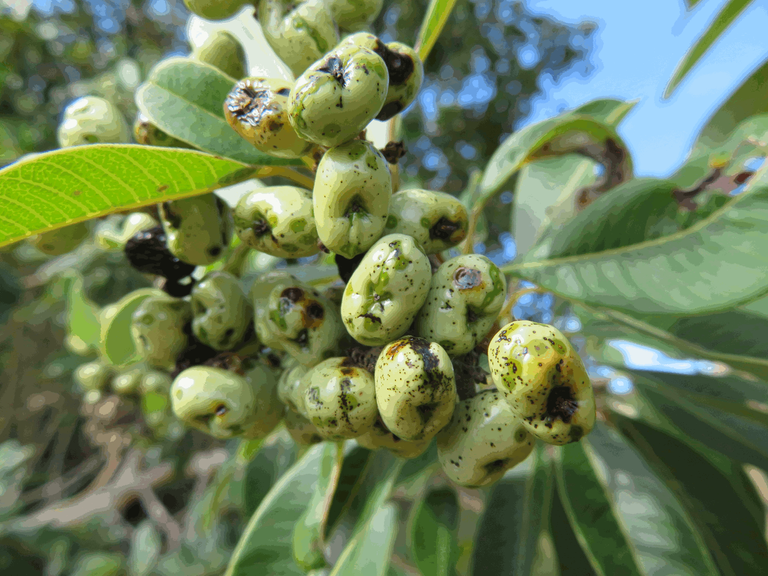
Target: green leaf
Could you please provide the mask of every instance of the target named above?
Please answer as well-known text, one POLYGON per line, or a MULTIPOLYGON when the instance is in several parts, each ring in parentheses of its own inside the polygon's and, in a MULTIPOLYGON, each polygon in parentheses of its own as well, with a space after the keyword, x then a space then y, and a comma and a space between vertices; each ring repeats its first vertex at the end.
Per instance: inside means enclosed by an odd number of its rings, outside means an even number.
POLYGON ((557 461, 558 489, 571 524, 595 571, 602 575, 625 574, 655 574, 662 565, 670 574, 698 576, 718 574, 706 546, 692 526, 691 520, 670 491, 626 441, 599 424, 585 441, 562 447, 557 461))
POLYGON ((663 97, 668 98, 692 69, 725 31, 741 14, 749 5, 752 0, 729 0, 717 15, 712 23, 679 63, 665 90, 663 97))
POLYGON ((129 576, 147 576, 155 565, 159 559, 162 547, 162 539, 152 520, 145 520, 136 527, 132 536, 130 552, 128 559, 129 576))
POLYGON ((431 490, 415 506, 410 525, 410 544, 411 558, 423 576, 450 576, 455 573, 455 568, 459 553, 457 541, 457 531, 459 511, 458 499, 455 490, 446 487, 431 490))
POLYGON ((143 301, 152 296, 160 296, 164 292, 153 288, 135 290, 115 303, 104 308, 101 314, 101 330, 100 335, 102 355, 106 361, 116 366, 126 366, 138 360, 135 344, 132 337, 130 328, 133 314, 143 301))
POLYGON ((397 532, 397 506, 392 503, 383 505, 375 511, 366 527, 349 543, 339 558, 330 576, 386 576, 397 532))
POLYGON ((363 484, 371 467, 374 452, 355 445, 349 452, 345 454, 340 476, 328 515, 327 526, 327 533, 332 533, 338 522, 351 506, 363 484))
POLYGON ((700 0, 686 0, 686 6, 689 10, 693 8, 698 4, 700 0))
POLYGON ((414 46, 418 54, 422 61, 426 60, 450 15, 457 0, 431 0, 426 12, 414 46))
POLYGON ((319 473, 325 447, 322 443, 311 448, 274 486, 263 500, 247 525, 233 553, 226 571, 225 576, 244 576, 254 574, 269 574, 273 576, 303 575, 305 571, 298 567, 293 558, 292 547, 292 538, 294 527, 303 515, 314 493, 313 485, 319 473))
POLYGON ((71 277, 67 291, 67 322, 69 334, 79 339, 87 346, 96 349, 99 345, 101 329, 100 314, 99 308, 86 297, 83 286, 83 279, 81 275, 77 274, 71 277))
POLYGON ((540 562, 541 538, 549 529, 549 516, 553 494, 552 465, 539 445, 532 456, 531 472, 525 476, 513 473, 505 476, 493 488, 476 535, 472 558, 472 573, 515 576, 536 575, 540 573, 536 568, 540 562))
POLYGON ((295 462, 297 457, 296 445, 284 429, 270 436, 253 459, 247 465, 244 481, 244 501, 246 514, 252 515, 273 486, 295 462))
POLYGON ((162 202, 166 200, 202 194, 231 183, 232 178, 244 175, 244 165, 234 161, 214 157, 197 151, 130 145, 99 144, 75 147, 29 156, 0 170, 0 247, 31 235, 100 216, 162 202))
POLYGON ((588 116, 598 121, 615 127, 619 125, 626 116, 638 103, 639 99, 629 101, 625 101, 616 99, 597 99, 584 104, 570 112, 575 115, 588 116))
POLYGON ((323 552, 325 541, 325 529, 332 501, 339 479, 344 458, 344 451, 343 442, 326 442, 320 465, 319 474, 315 481, 314 492, 305 513, 295 526, 293 534, 293 553, 297 564, 306 570, 324 567, 326 563, 323 552))
POLYGON ((622 433, 630 439, 663 480, 694 521, 722 574, 734 576, 753 573, 768 573, 768 549, 764 535, 764 514, 763 507, 750 481, 741 467, 727 458, 708 451, 699 453, 679 441, 640 422, 633 422, 621 417, 619 424, 622 433))
POLYGON ((559 576, 591 576, 596 574, 582 548, 571 526, 558 493, 554 490, 551 518, 551 534, 559 570, 559 576))
POLYGON ((624 368, 633 378, 642 384, 649 382, 653 383, 656 388, 675 389, 684 394, 700 396, 714 400, 722 400, 727 402, 744 403, 751 401, 768 404, 768 383, 760 381, 746 379, 735 374, 713 375, 692 375, 641 370, 633 370, 624 368))
POLYGON ((224 116, 223 105, 228 94, 237 81, 214 67, 188 58, 174 57, 163 60, 152 69, 147 79, 136 91, 136 101, 140 111, 165 132, 176 138, 204 151, 252 165, 302 165, 301 161, 281 159, 260 152, 236 133, 229 125, 224 116))
POLYGON ((530 259, 522 263, 506 266, 503 271, 535 283, 567 299, 643 314, 692 314, 714 312, 754 300, 768 291, 768 237, 764 233, 768 216, 768 190, 765 168, 752 178, 746 189, 723 206, 689 227, 668 233, 676 224, 669 221, 668 184, 660 184, 657 192, 648 181, 630 182, 601 197, 567 223, 561 232, 533 251, 530 259), (616 208, 622 200, 627 206, 617 213, 616 208), (654 206, 645 210, 644 200, 654 206))

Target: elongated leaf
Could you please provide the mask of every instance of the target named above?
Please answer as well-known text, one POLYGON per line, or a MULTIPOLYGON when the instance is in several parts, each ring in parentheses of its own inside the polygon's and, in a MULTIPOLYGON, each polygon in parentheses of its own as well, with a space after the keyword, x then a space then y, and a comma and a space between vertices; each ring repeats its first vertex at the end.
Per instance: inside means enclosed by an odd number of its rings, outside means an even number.
POLYGON ((657 387, 672 388, 686 394, 691 394, 710 399, 743 404, 749 401, 753 401, 768 404, 768 383, 761 381, 746 379, 734 374, 716 375, 692 375, 664 372, 624 369, 631 375, 642 383, 653 382, 657 387))
POLYGON ((740 466, 726 458, 707 451, 706 457, 680 442, 640 422, 634 422, 624 418, 619 421, 622 432, 629 437, 645 458, 654 468, 689 514, 710 550, 713 558, 722 574, 735 576, 752 573, 768 573, 768 549, 764 536, 764 511, 754 488, 740 466))
POLYGON ((549 530, 549 515, 553 494, 552 467, 541 447, 537 447, 532 457, 531 473, 526 476, 506 475, 494 487, 478 529, 472 557, 472 574, 487 574, 516 576, 535 575, 540 541, 543 533, 549 530))
POLYGON ((137 350, 130 331, 133 314, 143 301, 150 297, 163 295, 162 291, 152 288, 146 288, 133 291, 117 302, 104 308, 101 314, 101 330, 100 335, 102 356, 108 362, 116 366, 125 366, 137 361, 137 350))
POLYGON ((304 513, 314 493, 313 485, 318 475, 325 446, 319 444, 311 448, 280 480, 263 500, 249 522, 231 558, 225 574, 231 576, 258 574, 269 574, 273 576, 286 576, 291 575, 302 576, 305 572, 294 562, 292 550, 292 538, 294 527, 304 513))
POLYGON ((101 325, 99 315, 100 311, 96 305, 87 299, 83 289, 83 278, 78 274, 71 278, 67 291, 67 321, 69 334, 80 339, 88 348, 97 348, 99 344, 101 325))
POLYGON ((100 144, 75 147, 36 155, 23 159, 0 170, 0 247, 34 234, 104 215, 174 199, 201 194, 235 182, 246 168, 243 164, 194 151, 133 145, 100 144))
POLYGON ((431 0, 426 12, 422 25, 418 33, 415 48, 422 61, 426 60, 450 15, 457 0, 431 0))
POLYGON ((331 534, 340 519, 351 506, 366 479, 373 457, 373 452, 361 447, 355 447, 345 454, 338 484, 332 500, 327 522, 327 533, 331 534))
POLYGON ((668 98, 692 69, 725 31, 741 14, 753 0, 729 0, 715 18, 713 22, 684 57, 678 65, 664 92, 664 98, 668 98))
POLYGON ((388 503, 377 509, 363 531, 356 536, 347 546, 337 562, 330 576, 357 576, 361 575, 382 576, 387 574, 390 559, 394 545, 397 532, 397 508, 396 504, 388 503))
POLYGON ((263 499, 272 487, 295 462, 297 457, 296 445, 285 430, 281 430, 280 432, 269 437, 258 453, 247 465, 243 484, 245 512, 249 515, 253 514, 263 499))
POLYGON ((243 139, 228 125, 223 112, 223 104, 229 92, 237 81, 214 67, 188 58, 176 57, 163 60, 153 68, 147 79, 136 92, 136 102, 142 113, 167 133, 199 149, 251 165, 300 165, 302 161, 281 159, 262 153, 243 139))
POLYGON ((557 464, 559 492, 572 526, 595 571, 600 575, 666 573, 680 575, 714 575, 718 573, 706 547, 686 513, 669 490, 626 441, 599 424, 585 441, 562 448, 557 464))
POLYGON ((558 493, 554 490, 551 518, 551 532, 559 570, 559 576, 591 576, 596 574, 582 548, 571 526, 558 493))
POLYGON ((689 10, 693 8, 698 4, 700 0, 686 0, 686 3, 687 7, 689 10))
POLYGON ((411 558, 423 576, 449 576, 455 573, 455 568, 459 553, 456 534, 458 522, 459 508, 457 495, 453 489, 445 487, 430 491, 416 505, 410 524, 410 546, 411 558))
POLYGON ((588 116, 600 122, 614 126, 618 126, 625 117, 637 104, 639 100, 626 101, 614 99, 597 99, 586 103, 577 108, 571 112, 575 115, 588 116))
POLYGON ((159 559, 162 547, 162 541, 161 536, 158 531, 153 522, 149 520, 146 520, 137 526, 133 534, 128 562, 130 576, 147 576, 159 559))

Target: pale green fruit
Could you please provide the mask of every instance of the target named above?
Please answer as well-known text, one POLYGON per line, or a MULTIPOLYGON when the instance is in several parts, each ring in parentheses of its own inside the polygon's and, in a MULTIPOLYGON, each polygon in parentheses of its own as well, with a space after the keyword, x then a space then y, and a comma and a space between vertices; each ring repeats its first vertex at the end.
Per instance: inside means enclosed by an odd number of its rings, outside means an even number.
POLYGON ((304 139, 326 147, 337 146, 354 138, 379 114, 386 100, 389 78, 385 63, 378 55, 367 49, 354 46, 343 46, 328 54, 310 66, 297 80, 289 96, 289 120, 299 136, 304 139))
POLYGON ((461 401, 457 404, 452 420, 437 436, 438 458, 447 476, 456 484, 468 487, 488 486, 501 478, 505 472, 526 459, 534 449, 534 437, 529 433, 519 417, 515 415, 500 393, 494 390, 484 390, 472 398, 461 401))
POLYGON ((386 449, 396 456, 401 458, 408 459, 416 458, 425 452, 431 442, 431 438, 420 440, 411 441, 402 439, 390 432, 379 418, 374 423, 370 430, 364 434, 355 439, 360 446, 370 450, 386 449))
POLYGON ((245 437, 250 439, 263 438, 273 431, 283 418, 284 408, 278 397, 278 375, 274 370, 257 361, 250 360, 243 363, 244 377, 254 391, 256 402, 256 416, 253 423, 245 432, 245 437))
POLYGON ((62 148, 86 144, 103 143, 127 143, 130 139, 130 128, 119 110, 110 102, 102 98, 91 96, 85 96, 74 101, 65 108, 57 132, 58 143, 62 148))
POLYGON ((175 364, 177 356, 187 347, 188 337, 184 327, 192 320, 191 306, 186 301, 169 297, 159 296, 146 298, 133 313, 131 324, 131 334, 139 354, 150 366, 171 369, 175 364))
POLYGON ((595 401, 590 379, 579 355, 565 336, 553 326, 526 321, 517 321, 504 326, 492 339, 488 349, 488 359, 493 381, 514 412, 523 419, 523 423, 532 434, 550 444, 562 445, 579 440, 593 429, 595 418, 595 401))
POLYGON ((254 309, 254 323, 257 336, 260 342, 271 349, 280 351, 284 349, 279 335, 275 333, 273 326, 269 320, 269 297, 272 291, 278 284, 299 282, 286 271, 277 270, 263 274, 256 279, 250 290, 249 297, 254 309))
POLYGON ((45 254, 52 256, 58 256, 70 252, 76 248, 88 237, 89 229, 85 222, 78 223, 48 231, 37 235, 32 236, 27 240, 30 244, 45 254))
POLYGON ((302 415, 287 408, 284 415, 284 422, 287 430, 296 444, 307 446, 318 443, 323 441, 323 437, 319 433, 316 427, 302 415))
POLYGON ((296 77, 303 73, 308 67, 336 45, 339 39, 337 28, 330 10, 326 5, 324 0, 261 0, 258 11, 258 18, 267 41, 281 59, 291 70, 296 77))
POLYGON ((96 390, 102 391, 110 381, 113 373, 111 368, 102 361, 97 360, 92 362, 81 364, 76 370, 74 374, 74 379, 83 391, 96 390))
POLYGON ((291 359, 291 364, 285 368, 278 382, 278 396, 283 404, 290 410, 301 414, 305 414, 304 405, 304 393, 305 389, 304 384, 309 384, 303 377, 311 370, 305 366, 298 364, 295 360, 291 359))
POLYGON ((337 306, 322 296, 314 288, 294 280, 277 284, 270 294, 267 307, 267 317, 268 331, 279 339, 285 351, 300 363, 306 366, 313 366, 330 357, 337 355, 346 335, 337 306))
POLYGON ((304 392, 303 402, 306 416, 325 438, 333 440, 351 439, 367 432, 372 426, 378 415, 373 375, 364 369, 353 365, 352 359, 346 357, 329 358, 315 367, 303 378, 307 381, 304 392))
POLYGON ((448 355, 439 344, 408 336, 386 345, 378 357, 374 374, 377 404, 382 421, 391 432, 404 440, 425 440, 433 437, 451 420, 457 398, 453 366, 448 355))
POLYGON ((392 176, 387 162, 378 150, 368 141, 355 140, 327 151, 319 163, 313 191, 314 212, 319 238, 328 249, 347 258, 351 258, 366 251, 379 239, 385 227, 392 190, 392 176))
POLYGON ((383 345, 405 334, 427 297, 431 276, 431 264, 421 248, 410 236, 395 234, 383 237, 366 253, 348 282, 343 297, 341 309, 342 318, 349 334, 362 344, 370 346, 383 345))
POLYGON ((458 199, 448 194, 426 190, 412 189, 401 191, 393 195, 389 205, 389 213, 386 223, 385 234, 397 233, 410 235, 419 242, 427 254, 436 254, 457 245, 465 239, 468 228, 468 216, 466 208, 458 199))
POLYGON ((437 342, 452 356, 465 354, 473 349, 488 333, 502 309, 506 295, 506 280, 496 265, 483 255, 461 255, 444 262, 433 275, 426 301, 416 317, 415 332, 420 337, 437 342))
POLYGON ((156 124, 152 123, 147 117, 139 112, 133 126, 133 131, 134 139, 137 143, 147 145, 165 147, 190 148, 188 144, 175 138, 159 128, 156 124))
POLYGON ((383 0, 326 0, 336 22, 340 28, 348 30, 369 24, 375 20, 382 8, 383 4, 383 0))
POLYGON ((312 143, 300 138, 288 120, 288 98, 293 84, 282 79, 251 77, 239 81, 229 93, 224 103, 224 114, 231 127, 243 138, 260 151, 276 157, 293 159, 302 157, 310 153, 314 147, 312 143))
POLYGON ((241 79, 247 74, 246 63, 246 53, 239 41, 229 32, 218 30, 210 35, 201 45, 192 52, 192 58, 215 67, 234 79, 241 79))
POLYGON ((251 307, 237 279, 233 275, 218 271, 209 273, 193 287, 191 294, 191 304, 194 317, 192 324, 193 332, 199 341, 217 350, 230 350, 242 340, 251 321, 253 315, 251 307))
POLYGON ((115 223, 109 222, 101 228, 97 230, 94 236, 98 245, 105 250, 123 250, 128 240, 138 233, 155 227, 159 224, 153 217, 148 214, 141 212, 136 212, 128 215, 124 218, 116 217, 115 223))
POLYGON ((132 395, 138 393, 143 378, 147 372, 147 367, 141 364, 121 372, 114 376, 111 383, 112 390, 116 393, 122 395, 132 395))
POLYGON ((167 396, 170 394, 170 389, 173 381, 168 373, 157 370, 149 370, 143 377, 139 385, 139 392, 144 395, 152 393, 167 396))
POLYGON ((296 258, 314 255, 319 251, 317 230, 313 211, 312 192, 302 188, 291 186, 276 186, 265 188, 257 188, 240 199, 234 211, 234 220, 235 232, 244 243, 262 252, 281 258, 296 258))
POLYGON ((232 18, 243 6, 251 4, 257 4, 259 0, 184 0, 184 3, 190 12, 205 19, 214 21, 232 18))
POLYGON ((167 246, 171 253, 182 261, 198 266, 206 266, 215 262, 223 256, 232 236, 232 218, 230 208, 213 193, 164 202, 160 206, 160 214, 167 239, 167 246))

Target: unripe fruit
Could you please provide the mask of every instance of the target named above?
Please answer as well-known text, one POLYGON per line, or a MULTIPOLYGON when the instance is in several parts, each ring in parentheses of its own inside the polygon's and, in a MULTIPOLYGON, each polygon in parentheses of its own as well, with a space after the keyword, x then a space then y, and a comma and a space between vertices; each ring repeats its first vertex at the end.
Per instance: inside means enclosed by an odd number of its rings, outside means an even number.
POLYGON ((254 392, 256 403, 256 412, 254 422, 244 434, 245 438, 263 438, 273 431, 283 418, 284 408, 278 397, 277 383, 278 379, 276 372, 262 363, 252 360, 248 360, 243 363, 244 377, 254 392))
POLYGON ((314 147, 312 143, 300 138, 288 120, 288 99, 292 84, 286 80, 257 77, 251 77, 239 81, 230 92, 224 104, 224 114, 231 127, 243 138, 259 150, 276 157, 293 159, 308 155, 314 147))
POLYGON ((112 369, 103 362, 98 360, 89 363, 81 364, 74 373, 74 378, 83 391, 97 390, 101 391, 107 386, 112 376, 112 369))
POLYGON ((356 438, 356 442, 361 446, 370 450, 386 449, 396 456, 405 459, 411 459, 419 456, 425 452, 431 442, 431 438, 413 441, 404 440, 390 432, 379 417, 368 432, 356 438))
POLYGON ((88 237, 89 229, 85 222, 78 223, 48 231, 29 237, 28 242, 46 255, 55 256, 61 255, 70 252, 76 248, 88 237))
POLYGON ((102 98, 91 96, 78 98, 64 109, 61 122, 57 130, 57 137, 59 145, 63 148, 78 145, 100 143, 127 143, 130 139, 130 131, 127 123, 119 110, 110 102, 102 98))
POLYGON ((284 422, 287 430, 296 444, 307 446, 318 443, 323 441, 323 437, 319 433, 316 427, 300 413, 286 409, 284 416, 284 422))
POLYGON ((303 401, 305 414, 326 439, 337 440, 354 438, 368 431, 376 419, 378 413, 375 394, 374 376, 362 368, 354 366, 350 358, 345 357, 329 358, 319 364, 303 377, 306 382, 303 401))
POLYGON ((131 333, 138 352, 150 366, 168 369, 173 368, 177 357, 186 347, 188 340, 185 327, 192 317, 190 304, 183 300, 166 297, 149 297, 142 302, 132 315, 131 333))
POLYGON ((423 440, 431 438, 451 420, 457 397, 453 367, 450 358, 440 345, 415 337, 407 336, 384 347, 377 360, 375 371, 375 385, 377 402, 382 421, 391 432, 404 440, 423 440))
POLYGON ((331 13, 324 0, 301 0, 297 3, 292 0, 261 0, 258 10, 258 18, 267 41, 281 59, 291 70, 295 76, 299 76, 314 62, 336 45, 339 39, 337 28, 331 13))
POLYGON ((231 209, 213 193, 164 202, 160 206, 160 213, 167 240, 167 246, 171 253, 183 261, 198 266, 204 266, 214 263, 222 257, 231 240, 232 232, 231 209))
POLYGON ((370 142, 354 140, 327 151, 319 163, 313 193, 314 212, 319 238, 328 249, 350 259, 366 251, 382 234, 387 219, 389 202, 392 194, 392 176, 386 161, 370 142))
POLYGON ((269 297, 274 287, 280 284, 290 284, 298 281, 285 270, 275 270, 259 276, 253 284, 249 293, 249 297, 254 309, 254 326, 259 341, 266 346, 274 350, 283 350, 283 345, 279 335, 275 333, 275 328, 269 320, 269 297))
POLYGON ((103 227, 98 229, 94 235, 96 243, 104 250, 118 250, 123 249, 128 241, 134 236, 140 232, 154 228, 158 226, 158 222, 151 216, 143 212, 135 212, 122 219, 116 216, 117 226, 110 223, 103 227))
POLYGON ((448 194, 426 190, 412 189, 401 191, 393 195, 389 205, 389 213, 386 223, 385 234, 397 233, 410 235, 420 243, 427 254, 438 253, 457 245, 465 239, 468 228, 468 216, 466 208, 458 199, 448 194))
POLYGON ((494 382, 514 412, 523 419, 525 425, 531 433, 548 443, 561 445, 577 441, 590 432, 595 423, 595 401, 589 377, 579 355, 561 332, 552 326, 525 321, 516 321, 505 326, 492 338, 488 351, 489 368, 494 382))
POLYGON ((302 378, 311 370, 308 368, 293 361, 295 364, 285 368, 278 382, 278 396, 282 403, 290 410, 301 414, 305 414, 304 403, 304 393, 305 389, 304 385, 309 383, 302 378))
POLYGON ((416 242, 410 236, 394 234, 382 238, 367 252, 348 282, 343 297, 341 309, 342 318, 349 333, 361 344, 372 346, 385 344, 405 334, 427 297, 431 275, 431 266, 427 257, 416 242))
POLYGON ((139 390, 140 385, 144 376, 147 372, 147 367, 143 365, 138 365, 114 376, 111 383, 111 388, 115 393, 123 395, 129 395, 136 394, 139 390))
POLYGON ((326 0, 336 22, 340 28, 348 30, 357 28, 369 24, 375 20, 382 8, 383 4, 383 0, 326 0))
POLYGON ((246 4, 255 4, 259 0, 184 0, 184 3, 190 12, 205 19, 214 21, 227 19, 233 16, 246 4))
POLYGON ((139 392, 144 395, 152 393, 167 396, 170 394, 170 389, 173 381, 168 373, 156 370, 149 370, 143 377, 139 385, 139 392))
POLYGON ((194 286, 191 293, 191 303, 194 316, 192 323, 193 334, 203 343, 217 350, 230 350, 242 340, 253 316, 251 307, 237 279, 230 274, 223 272, 211 272, 194 286))
POLYGON ((211 34, 202 45, 193 51, 192 58, 215 67, 234 79, 241 79, 247 74, 246 63, 246 53, 239 41, 229 32, 219 30, 211 34))
POLYGON ((441 265, 432 277, 430 288, 424 305, 418 313, 415 323, 415 333, 421 337, 437 342, 451 355, 462 355, 472 350, 486 335, 492 327, 502 308, 506 297, 506 280, 496 265, 483 255, 461 255, 445 262, 441 265))
POLYGON ((337 146, 355 138, 379 113, 386 100, 389 78, 384 61, 376 54, 366 49, 352 46, 338 48, 313 64, 297 80, 289 95, 289 121, 301 138, 326 147, 337 146))
POLYGON ((191 148, 188 144, 168 134, 153 123, 143 114, 139 113, 136 118, 133 127, 134 140, 139 144, 164 147, 191 148))
POLYGON ((179 280, 189 276, 195 269, 194 265, 182 261, 170 252, 166 244, 166 233, 161 225, 140 231, 135 234, 126 242, 124 251, 129 262, 135 269, 142 273, 159 275, 172 280, 179 280))
POLYGON ((260 251, 277 257, 288 258, 296 258, 310 256, 318 252, 318 237, 313 210, 312 191, 292 186, 276 186, 265 188, 257 188, 240 199, 234 211, 234 220, 235 232, 244 243, 260 251))
POLYGON ((534 448, 534 439, 524 426, 520 418, 516 416, 499 392, 491 390, 484 390, 474 397, 459 402, 450 423, 437 434, 438 458, 447 476, 454 482, 462 486, 473 487, 487 486, 499 480, 505 472, 526 459, 534 448))

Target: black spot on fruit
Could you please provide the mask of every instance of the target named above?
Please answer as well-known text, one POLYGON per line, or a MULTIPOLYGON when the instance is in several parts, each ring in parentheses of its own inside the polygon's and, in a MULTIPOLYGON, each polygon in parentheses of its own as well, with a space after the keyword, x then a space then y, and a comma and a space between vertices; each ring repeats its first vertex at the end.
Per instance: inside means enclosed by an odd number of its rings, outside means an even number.
POLYGON ((559 386, 552 389, 547 399, 546 414, 550 419, 561 419, 564 423, 569 424, 578 407, 570 387, 564 386, 559 386))
POLYGON ((449 240, 455 232, 459 231, 462 227, 459 223, 452 221, 445 217, 441 217, 429 230, 430 239, 449 240))
POLYGON ((326 73, 332 76, 342 87, 346 86, 347 79, 344 73, 343 63, 342 63, 341 59, 334 55, 332 55, 326 59, 321 67, 317 68, 317 71, 326 73))
POLYGON ((169 251, 166 244, 166 235, 161 225, 148 230, 140 231, 127 241, 124 251, 129 263, 139 272, 161 276, 174 281, 187 277, 194 271, 195 266, 180 260, 169 251))
POLYGON ((271 91, 267 88, 255 85, 252 80, 248 79, 238 82, 226 98, 224 105, 225 109, 234 118, 242 122, 256 127, 260 122, 263 115, 269 108, 268 104, 271 96, 271 91))
POLYGON ((283 290, 280 295, 280 298, 284 298, 293 303, 299 302, 304 296, 304 292, 301 288, 295 287, 290 287, 283 290))

